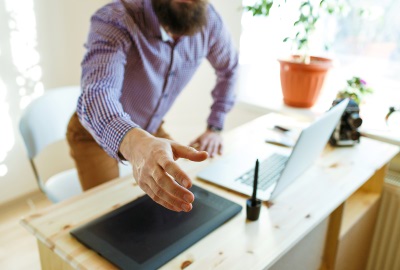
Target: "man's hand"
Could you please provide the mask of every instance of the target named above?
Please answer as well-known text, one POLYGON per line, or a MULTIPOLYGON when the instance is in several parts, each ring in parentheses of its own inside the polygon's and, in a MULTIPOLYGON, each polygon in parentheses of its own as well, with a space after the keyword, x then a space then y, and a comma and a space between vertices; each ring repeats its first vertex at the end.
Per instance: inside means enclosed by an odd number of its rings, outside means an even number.
POLYGON ((196 139, 190 143, 190 145, 198 150, 202 151, 206 151, 211 156, 209 157, 213 157, 217 154, 222 154, 223 148, 223 142, 222 137, 218 132, 207 129, 207 130, 196 139))
POLYGON ((170 140, 155 137, 143 130, 138 128, 134 128, 127 133, 120 146, 120 153, 133 165, 133 174, 139 186, 157 203, 169 209, 177 212, 182 211, 189 212, 192 208, 192 203, 194 200, 194 195, 188 190, 192 185, 191 181, 187 174, 179 167, 175 161, 179 158, 185 158, 190 160, 199 162, 207 159, 207 153, 203 151, 198 151, 191 147, 182 145, 170 140))

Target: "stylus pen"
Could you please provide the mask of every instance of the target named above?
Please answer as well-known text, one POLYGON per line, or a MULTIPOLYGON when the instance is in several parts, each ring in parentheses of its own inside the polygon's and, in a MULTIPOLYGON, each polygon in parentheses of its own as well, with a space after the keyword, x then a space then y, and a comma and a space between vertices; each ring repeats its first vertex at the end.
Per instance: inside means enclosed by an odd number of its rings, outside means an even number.
POLYGON ((253 188, 252 201, 252 206, 255 206, 257 203, 256 192, 257 194, 258 177, 259 165, 259 161, 257 158, 256 162, 254 174, 253 188))

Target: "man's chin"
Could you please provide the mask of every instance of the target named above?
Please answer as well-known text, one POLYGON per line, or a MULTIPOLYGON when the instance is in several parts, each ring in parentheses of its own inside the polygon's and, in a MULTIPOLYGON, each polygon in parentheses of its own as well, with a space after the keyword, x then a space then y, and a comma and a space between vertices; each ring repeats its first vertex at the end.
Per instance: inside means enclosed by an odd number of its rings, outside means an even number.
POLYGON ((202 29, 202 27, 206 25, 207 21, 206 15, 207 9, 206 0, 152 0, 153 6, 156 13, 161 24, 172 34, 179 36, 186 35, 190 36, 193 35, 202 29))

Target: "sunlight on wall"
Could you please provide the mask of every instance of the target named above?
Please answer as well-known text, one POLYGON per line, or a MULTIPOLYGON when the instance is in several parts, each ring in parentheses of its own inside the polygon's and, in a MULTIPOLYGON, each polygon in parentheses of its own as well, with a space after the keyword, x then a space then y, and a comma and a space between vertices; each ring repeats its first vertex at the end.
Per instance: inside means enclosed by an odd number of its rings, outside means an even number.
POLYGON ((36 49, 37 43, 36 21, 33 4, 33 0, 6 0, 6 8, 10 15, 9 27, 10 31, 10 35, 11 51, 13 63, 20 74, 16 79, 16 82, 19 88, 20 102, 20 108, 23 109, 35 98, 43 94, 44 90, 43 83, 40 81, 42 76, 42 68, 39 66, 40 56, 36 49))
MULTIPOLYGON (((245 64, 257 61, 271 61, 271 58, 276 58, 285 54, 285 52, 290 51, 290 44, 281 42, 290 32, 293 22, 296 17, 298 12, 296 0, 278 8, 274 4, 268 17, 260 16, 254 16, 249 12, 243 12, 241 23, 242 25, 242 31, 240 41, 240 63, 245 64)), ((252 5, 258 1, 256 0, 243 0, 243 6, 252 5)))
POLYGON ((0 78, 0 126, 5 129, 0 133, 0 177, 7 175, 8 170, 7 166, 3 163, 8 153, 14 145, 15 142, 14 137, 11 119, 9 113, 9 105, 6 101, 6 97, 7 91, 6 87, 0 78))
MULTIPOLYGON (((18 75, 15 79, 15 84, 17 87, 19 98, 19 109, 23 109, 35 98, 43 94, 44 88, 41 81, 42 71, 39 65, 40 57, 36 49, 37 44, 36 21, 33 6, 33 0, 6 0, 5 3, 6 10, 9 15, 9 19, 8 23, 10 40, 10 51, 13 67, 16 71, 18 75)), ((15 145, 15 137, 11 115, 14 111, 10 112, 10 99, 7 95, 9 90, 6 86, 2 78, 0 78, 0 125, 2 128, 2 132, 0 132, 0 177, 5 176, 8 172, 8 167, 4 163, 8 154, 15 145)), ((0 51, 0 55, 6 52, 0 51)))

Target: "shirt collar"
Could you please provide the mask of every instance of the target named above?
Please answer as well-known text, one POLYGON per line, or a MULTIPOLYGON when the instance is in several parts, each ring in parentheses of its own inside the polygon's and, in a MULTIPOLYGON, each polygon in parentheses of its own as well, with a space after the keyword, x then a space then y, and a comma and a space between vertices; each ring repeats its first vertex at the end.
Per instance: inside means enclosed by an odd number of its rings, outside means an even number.
POLYGON ((162 41, 166 42, 171 41, 173 41, 173 39, 165 30, 161 25, 160 27, 161 37, 162 41))

